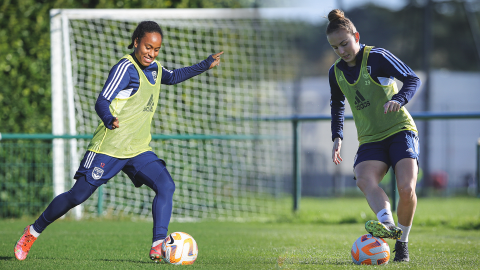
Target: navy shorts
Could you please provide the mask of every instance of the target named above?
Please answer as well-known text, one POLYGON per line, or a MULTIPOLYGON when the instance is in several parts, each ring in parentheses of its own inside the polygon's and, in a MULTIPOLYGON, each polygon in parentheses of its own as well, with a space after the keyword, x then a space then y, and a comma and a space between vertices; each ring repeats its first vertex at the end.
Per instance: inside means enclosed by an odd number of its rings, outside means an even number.
MULTIPOLYGON (((113 178, 117 174, 122 171, 128 175, 136 187, 139 187, 143 185, 141 182, 135 179, 135 174, 148 164, 157 160, 160 160, 163 165, 166 165, 164 161, 158 158, 154 152, 148 151, 131 158, 121 159, 98 153, 87 151, 84 156, 76 173, 75 174, 74 179, 80 178, 81 176, 85 176, 87 181, 91 184, 98 187, 103 184, 107 183, 109 179, 113 178)), ((164 168, 159 168, 160 170, 164 168)))
POLYGON ((393 170, 398 161, 405 158, 412 158, 418 160, 420 150, 419 147, 419 139, 417 134, 412 131, 401 131, 381 141, 367 143, 360 145, 354 160, 354 168, 361 162, 369 160, 377 160, 386 163, 388 167, 392 166, 393 170))

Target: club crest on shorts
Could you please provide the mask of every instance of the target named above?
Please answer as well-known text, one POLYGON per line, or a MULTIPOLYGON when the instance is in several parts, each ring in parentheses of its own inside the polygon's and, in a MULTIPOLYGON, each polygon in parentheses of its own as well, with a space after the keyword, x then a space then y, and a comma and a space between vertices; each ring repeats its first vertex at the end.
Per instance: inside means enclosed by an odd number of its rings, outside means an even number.
POLYGON ((97 180, 101 178, 104 172, 104 170, 98 167, 95 167, 92 172, 92 175, 93 179, 97 180))

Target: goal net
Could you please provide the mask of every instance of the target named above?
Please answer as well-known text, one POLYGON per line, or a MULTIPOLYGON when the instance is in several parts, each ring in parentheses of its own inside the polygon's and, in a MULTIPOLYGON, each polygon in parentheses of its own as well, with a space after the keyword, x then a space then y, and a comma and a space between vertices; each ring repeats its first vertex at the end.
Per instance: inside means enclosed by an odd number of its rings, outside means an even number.
MULTIPOLYGON (((281 208, 291 207, 292 173, 292 126, 290 122, 258 121, 253 118, 263 115, 291 115, 296 64, 292 39, 299 22, 268 16, 266 10, 256 9, 110 10, 58 10, 51 10, 52 52, 52 98, 53 134, 58 135, 68 134, 64 139, 54 139, 54 190, 57 195, 73 185, 73 175, 100 120, 94 109, 94 105, 111 68, 123 56, 132 52, 127 47, 130 43, 132 34, 139 21, 154 20, 162 27, 164 37, 162 47, 157 60, 165 67, 172 70, 198 63, 214 53, 224 51, 220 66, 175 86, 162 85, 158 107, 152 123, 152 146, 155 153, 164 160, 176 184, 172 220, 225 219, 251 219, 268 217, 281 208)), ((75 211, 77 217, 101 215, 151 217, 151 204, 155 194, 147 187, 135 188, 126 175, 120 172, 75 211)))

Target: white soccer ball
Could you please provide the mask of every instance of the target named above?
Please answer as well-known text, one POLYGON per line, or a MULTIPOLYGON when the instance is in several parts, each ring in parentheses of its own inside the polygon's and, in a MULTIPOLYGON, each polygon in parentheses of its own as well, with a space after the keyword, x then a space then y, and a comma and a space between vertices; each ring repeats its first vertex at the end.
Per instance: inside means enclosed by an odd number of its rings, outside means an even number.
POLYGON ((370 234, 366 234, 359 237, 353 244, 351 251, 352 259, 354 263, 358 265, 362 264, 371 265, 387 265, 390 258, 390 249, 388 243, 382 238, 375 237, 370 234))
POLYGON ((198 253, 198 247, 196 242, 193 237, 186 233, 182 232, 174 232, 167 236, 164 240, 161 247, 161 254, 164 261, 170 264, 179 265, 189 265, 193 264, 197 257, 198 253))

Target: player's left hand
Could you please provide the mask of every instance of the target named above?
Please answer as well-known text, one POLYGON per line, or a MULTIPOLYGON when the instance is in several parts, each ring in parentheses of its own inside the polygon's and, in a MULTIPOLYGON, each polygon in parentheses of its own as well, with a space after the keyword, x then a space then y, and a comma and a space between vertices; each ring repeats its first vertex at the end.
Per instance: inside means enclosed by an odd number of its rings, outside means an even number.
POLYGON ((222 51, 218 53, 217 53, 211 56, 214 58, 214 62, 210 65, 209 69, 213 69, 212 68, 219 65, 220 63, 220 57, 224 52, 222 51))
POLYGON ((401 106, 398 102, 390 100, 386 103, 385 103, 383 107, 384 107, 384 114, 388 113, 389 112, 398 112, 400 110, 401 106))
POLYGON ((112 125, 112 130, 117 129, 115 128, 119 128, 119 122, 118 118, 115 117, 113 122, 112 125))

